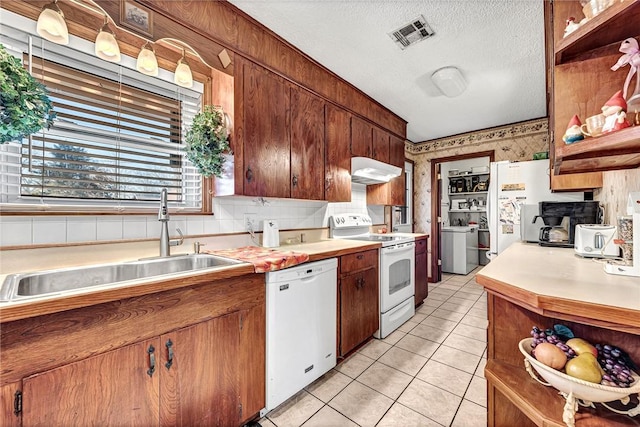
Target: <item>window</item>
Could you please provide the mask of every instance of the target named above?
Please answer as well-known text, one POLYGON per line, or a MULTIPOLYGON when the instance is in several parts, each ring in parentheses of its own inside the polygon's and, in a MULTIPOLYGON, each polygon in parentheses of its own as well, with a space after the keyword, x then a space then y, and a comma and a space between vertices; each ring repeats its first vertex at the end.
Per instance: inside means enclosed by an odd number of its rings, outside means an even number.
POLYGON ((31 70, 32 75, 47 86, 57 116, 53 127, 26 138, 20 143, 0 146, 0 167, 3 175, 0 198, 3 206, 33 204, 61 207, 67 205, 93 207, 139 208, 156 206, 162 188, 167 188, 173 205, 197 211, 201 205, 201 177, 183 154, 183 136, 193 117, 199 111, 201 92, 183 88, 168 82, 146 76, 118 65, 105 62, 92 55, 38 40, 40 47, 29 52, 29 36, 14 30, 9 35, 3 27, 2 42, 16 56, 24 56, 23 61, 31 70))

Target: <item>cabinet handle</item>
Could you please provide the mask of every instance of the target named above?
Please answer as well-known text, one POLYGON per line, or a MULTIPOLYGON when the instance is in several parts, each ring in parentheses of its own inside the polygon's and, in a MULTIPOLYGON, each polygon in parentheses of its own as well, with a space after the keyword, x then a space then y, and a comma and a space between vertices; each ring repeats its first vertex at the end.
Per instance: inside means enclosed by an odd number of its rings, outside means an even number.
POLYGON ((253 178, 253 172, 250 167, 248 167, 245 175, 248 182, 251 182, 253 178))
POLYGON ((361 284, 360 288, 363 288, 365 286, 366 282, 364 276, 361 280, 361 284))
POLYGON ((298 179, 297 175, 294 175, 292 179, 292 183, 293 187, 296 187, 298 183, 298 179))
POLYGON ((174 354, 173 353, 173 344, 171 340, 170 339, 166 342, 166 346, 168 354, 168 359, 166 363, 165 362, 165 367, 169 370, 172 365, 173 361, 174 354))
POLYGON ((355 257, 359 260, 361 260, 365 257, 364 256, 363 254, 359 254, 355 257))
POLYGON ((329 190, 331 187, 332 182, 332 178, 326 178, 325 181, 325 190, 329 190))
POLYGON ((149 360, 150 366, 147 372, 147 373, 151 378, 155 370, 155 356, 154 351, 155 353, 155 348, 151 344, 146 352, 149 354, 149 360))

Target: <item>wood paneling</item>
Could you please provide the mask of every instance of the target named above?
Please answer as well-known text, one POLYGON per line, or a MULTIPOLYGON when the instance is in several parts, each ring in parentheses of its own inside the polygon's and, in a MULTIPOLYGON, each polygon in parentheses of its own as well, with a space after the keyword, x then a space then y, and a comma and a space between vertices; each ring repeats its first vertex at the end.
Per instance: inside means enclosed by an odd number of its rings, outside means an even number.
POLYGON ((237 54, 278 73, 328 100, 335 102, 350 111, 362 116, 401 137, 406 136, 406 122, 348 83, 310 58, 228 2, 217 2, 154 0, 142 0, 144 4, 168 15, 188 28, 207 34, 210 38, 231 50, 237 54))
POLYGON ((415 239, 415 292, 414 297, 415 305, 417 306, 423 303, 424 299, 428 297, 428 285, 427 278, 428 280, 427 265, 427 237, 422 238, 415 239))
POLYGON ((389 143, 390 157, 389 162, 393 165, 404 169, 405 155, 405 149, 404 140, 397 137, 393 135, 389 135, 390 145, 389 143))
POLYGON ((322 200, 326 197, 324 193, 325 165, 325 118, 324 114, 325 102, 318 97, 302 89, 292 88, 291 93, 291 197, 297 199, 322 200))
POLYGON ((327 103, 325 107, 325 200, 332 202, 351 202, 351 171, 350 136, 351 132, 350 123, 350 115, 345 111, 331 104, 327 103))

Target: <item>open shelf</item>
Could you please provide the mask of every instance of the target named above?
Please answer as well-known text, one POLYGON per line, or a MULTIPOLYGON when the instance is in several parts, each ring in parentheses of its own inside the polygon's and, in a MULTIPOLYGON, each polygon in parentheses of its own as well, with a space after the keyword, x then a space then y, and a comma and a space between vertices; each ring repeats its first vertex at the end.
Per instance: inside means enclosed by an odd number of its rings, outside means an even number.
POLYGON ((489 192, 487 191, 477 191, 475 192, 463 192, 449 193, 448 195, 450 196, 475 195, 487 194, 489 192))
POLYGON ((622 130, 583 140, 569 145, 557 146, 554 169, 556 173, 594 172, 594 171, 636 167, 640 166, 640 126, 634 126, 622 130))
POLYGON ((470 172, 465 174, 449 175, 448 178, 462 178, 474 176, 488 175, 491 173, 488 171, 486 172, 472 173, 470 172))
MULTIPOLYGON (((538 426, 567 427, 562 420, 563 408, 566 401, 555 388, 544 386, 534 381, 525 370, 524 366, 515 366, 496 360, 488 360, 485 370, 485 376, 497 390, 516 406, 523 413, 538 426)), ((596 404, 596 409, 580 407, 576 415, 576 426, 582 427, 621 426, 637 425, 634 418, 615 414, 600 405, 596 404)))
POLYGON ((474 210, 470 209, 452 209, 448 211, 451 212, 455 212, 453 213, 460 212, 480 212, 478 213, 486 212, 486 209, 478 209, 474 210))
POLYGON ((640 0, 618 1, 568 35, 557 42, 555 48, 555 64, 559 65, 568 62, 582 54, 615 43, 619 42, 638 33, 630 30, 640 22, 640 0))

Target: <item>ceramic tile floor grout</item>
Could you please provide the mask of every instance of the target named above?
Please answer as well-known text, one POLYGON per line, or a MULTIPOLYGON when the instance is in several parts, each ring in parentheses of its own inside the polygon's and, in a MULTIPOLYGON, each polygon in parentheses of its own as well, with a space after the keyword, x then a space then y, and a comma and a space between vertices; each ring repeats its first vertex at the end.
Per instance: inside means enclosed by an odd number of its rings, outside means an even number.
POLYGON ((262 427, 401 426, 433 426, 478 427, 486 425, 486 384, 482 370, 478 372, 486 357, 486 293, 475 283, 474 276, 479 268, 465 276, 444 274, 440 283, 429 283, 429 296, 416 311, 416 315, 384 340, 372 340, 328 373, 259 420, 262 427), (426 353, 418 353, 423 347, 415 348, 402 341, 406 338, 427 347, 426 353), (382 371, 385 376, 377 377, 371 385, 371 373, 374 368, 382 371), (388 388, 398 382, 405 378, 390 398, 388 388), (479 340, 473 335, 483 330, 485 336, 479 340), (411 362, 414 366, 406 373, 411 362), (464 344, 471 346, 464 350, 464 344))

